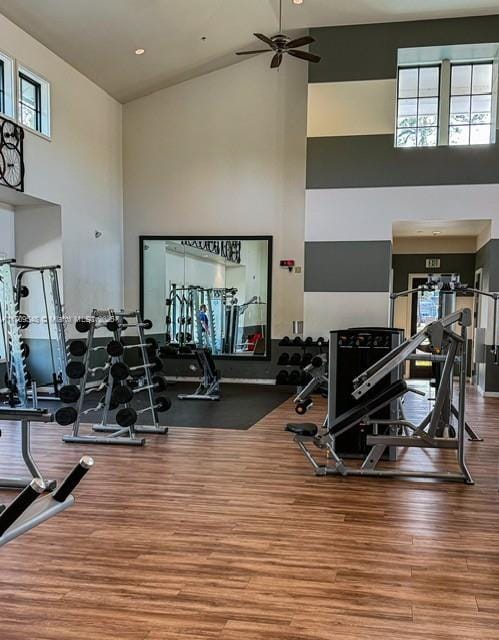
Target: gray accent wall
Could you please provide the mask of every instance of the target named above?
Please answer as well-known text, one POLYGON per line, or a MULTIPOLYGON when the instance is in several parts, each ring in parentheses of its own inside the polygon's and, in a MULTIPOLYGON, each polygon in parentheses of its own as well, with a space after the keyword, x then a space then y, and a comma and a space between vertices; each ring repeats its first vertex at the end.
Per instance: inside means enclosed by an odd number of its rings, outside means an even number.
POLYGON ((391 256, 391 241, 329 241, 327 242, 305 242, 305 292, 384 292, 389 291, 391 256))
POLYGON ((308 138, 307 151, 307 189, 413 186, 499 183, 499 145, 495 144, 482 146, 414 148, 401 149, 394 146, 394 135, 367 135, 308 138))
POLYGON ((479 43, 490 43, 497 42, 499 37, 499 15, 475 17, 387 23, 315 28, 310 31, 317 42, 311 46, 311 51, 322 56, 321 64, 309 64, 309 82, 336 82, 395 78, 397 65, 397 48, 479 43))

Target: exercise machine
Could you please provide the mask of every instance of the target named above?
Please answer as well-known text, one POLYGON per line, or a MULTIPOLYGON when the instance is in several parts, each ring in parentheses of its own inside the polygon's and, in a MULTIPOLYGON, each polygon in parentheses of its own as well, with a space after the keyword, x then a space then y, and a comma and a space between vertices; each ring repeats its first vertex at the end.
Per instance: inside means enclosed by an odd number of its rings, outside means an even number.
MULTIPOLYGON (((295 441, 318 475, 328 475, 386 477, 415 477, 474 483, 466 464, 465 449, 466 368, 468 345, 468 329, 471 325, 471 310, 463 309, 429 324, 411 338, 392 349, 375 363, 353 379, 351 393, 356 402, 353 406, 333 419, 330 412, 329 419, 322 428, 310 423, 287 425, 286 429, 294 434, 295 441), (412 389, 400 377, 381 389, 377 386, 395 371, 400 371, 401 366, 427 339, 430 344, 432 357, 443 363, 441 378, 433 407, 418 425, 397 415, 387 418, 379 418, 379 412, 386 407, 397 406, 399 399, 412 389), (402 469, 389 462, 383 462, 383 468, 377 467, 389 447, 411 447, 423 449, 438 449, 455 451, 458 471, 414 469, 402 469), (366 435, 367 454, 359 467, 347 464, 337 450, 336 441, 338 437, 360 425, 373 426, 372 433, 366 435), (322 464, 316 461, 309 447, 311 443, 326 454, 326 462, 322 464), (458 401, 454 403, 453 375, 456 364, 459 368, 458 401)), ((335 392, 329 378, 329 398, 335 392)))
POLYGON ((23 407, 34 406, 29 400, 30 396, 31 377, 28 371, 26 360, 29 355, 29 348, 23 339, 23 332, 30 326, 30 319, 34 314, 23 313, 23 301, 29 298, 30 290, 25 283, 29 276, 33 275, 39 278, 43 308, 36 315, 37 323, 46 328, 50 363, 52 372, 51 379, 46 386, 51 386, 51 392, 38 398, 46 400, 57 399, 60 386, 68 383, 66 372, 67 361, 65 329, 58 275, 59 265, 35 267, 17 264, 14 259, 0 260, 0 322, 2 326, 2 335, 5 347, 5 355, 7 367, 6 382, 9 393, 9 402, 11 406, 19 405, 23 407))
POLYGON ((216 401, 220 400, 220 378, 213 358, 209 349, 205 348, 197 348, 193 351, 202 372, 201 380, 197 389, 191 394, 179 394, 178 397, 181 400, 207 400, 216 401))

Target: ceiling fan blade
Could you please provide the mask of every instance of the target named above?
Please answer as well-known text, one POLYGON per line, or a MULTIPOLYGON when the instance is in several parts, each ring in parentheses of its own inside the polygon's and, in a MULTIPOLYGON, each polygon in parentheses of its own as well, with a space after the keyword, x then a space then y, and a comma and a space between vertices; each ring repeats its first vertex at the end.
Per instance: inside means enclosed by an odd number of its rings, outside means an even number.
POLYGON ((272 68, 276 68, 279 67, 282 61, 283 54, 281 53, 277 53, 273 56, 270 67, 272 68))
POLYGON ((275 48, 275 43, 268 37, 263 34, 259 33, 254 33, 253 35, 261 40, 267 44, 273 49, 275 48))
POLYGON ((295 50, 287 50, 287 53, 290 55, 300 59, 306 60, 310 62, 317 63, 321 60, 321 57, 317 55, 308 52, 295 50))
POLYGON ((315 42, 314 38, 310 36, 305 36, 292 40, 286 44, 286 48, 289 49, 301 47, 315 42))
POLYGON ((262 49, 260 50, 246 51, 242 51, 236 52, 236 55, 242 55, 255 54, 263 52, 267 52, 270 50, 266 49, 262 49))

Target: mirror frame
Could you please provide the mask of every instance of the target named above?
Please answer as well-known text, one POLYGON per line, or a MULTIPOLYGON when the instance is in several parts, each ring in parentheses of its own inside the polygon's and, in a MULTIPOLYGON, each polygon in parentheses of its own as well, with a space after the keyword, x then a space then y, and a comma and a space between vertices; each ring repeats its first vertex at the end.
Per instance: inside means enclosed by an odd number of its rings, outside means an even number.
MULTIPOLYGON (((266 240, 268 249, 267 256, 268 263, 267 266, 267 321, 266 344, 266 351, 265 355, 259 355, 251 357, 247 357, 235 354, 223 354, 214 356, 215 359, 226 360, 233 360, 241 362, 258 362, 271 360, 271 348, 272 338, 271 334, 272 304, 272 283, 273 261, 273 236, 269 235, 249 236, 193 235, 139 235, 139 267, 140 289, 140 312, 143 318, 144 310, 144 244, 148 241, 159 241, 200 240, 237 240, 241 241, 252 240, 266 240)), ((179 357, 184 357, 182 353, 179 357)), ((187 354, 185 357, 191 357, 187 354)))

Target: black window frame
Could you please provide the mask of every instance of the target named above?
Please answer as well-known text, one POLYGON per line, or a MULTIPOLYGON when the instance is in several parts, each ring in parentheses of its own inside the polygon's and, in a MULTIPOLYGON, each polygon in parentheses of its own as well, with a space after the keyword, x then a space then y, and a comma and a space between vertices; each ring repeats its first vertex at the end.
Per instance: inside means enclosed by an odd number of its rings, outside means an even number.
POLYGON ((35 130, 42 134, 42 100, 41 91, 42 87, 40 83, 35 80, 21 71, 19 71, 19 104, 21 108, 20 111, 20 125, 30 127, 23 122, 22 121, 22 106, 28 109, 35 112, 35 130), (24 103, 22 99, 22 82, 26 82, 35 88, 35 107, 34 109, 31 104, 24 103))
MULTIPOLYGON (((464 147, 469 146, 473 146, 479 143, 471 143, 471 132, 472 98, 475 96, 486 95, 490 95, 491 99, 491 123, 486 123, 490 128, 491 136, 495 125, 493 121, 494 115, 494 111, 492 104, 494 93, 493 77, 492 76, 491 91, 486 93, 473 93, 473 74, 475 66, 490 65, 492 68, 492 72, 494 72, 494 60, 481 60, 479 61, 474 61, 450 62, 449 98, 449 112, 448 135, 448 145, 453 147, 458 146, 464 147), (452 68, 460 66, 471 66, 470 94, 452 94, 452 68), (456 125, 450 123, 451 113, 451 105, 453 97, 469 97, 470 101, 469 116, 469 124, 456 125), (457 145, 451 144, 450 139, 451 127, 457 126, 466 127, 468 130, 468 143, 457 145)), ((493 140, 489 138, 489 144, 493 144, 493 140)), ((485 147, 485 143, 479 145, 485 147)))
POLYGON ((440 125, 441 94, 442 62, 435 63, 408 65, 399 65, 397 68, 397 85, 396 108, 395 137, 395 147, 400 149, 417 148, 433 148, 439 145, 440 125), (428 98, 437 99, 437 122, 436 126, 420 127, 418 123, 419 113, 419 102, 422 96, 419 96, 420 76, 420 70, 423 68, 434 68, 438 69, 438 88, 436 96, 424 96, 428 98), (409 98, 400 98, 400 70, 418 69, 418 78, 417 95, 409 98), (399 127, 398 121, 399 115, 399 110, 400 100, 416 99, 417 103, 416 116, 416 127, 399 127), (418 145, 418 129, 436 128, 436 141, 435 145, 418 145), (403 146, 398 144, 398 137, 399 131, 405 129, 415 129, 416 133, 416 146, 403 146))
POLYGON ((0 58, 0 112, 5 115, 5 66, 4 61, 0 58))

